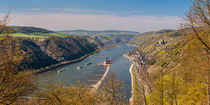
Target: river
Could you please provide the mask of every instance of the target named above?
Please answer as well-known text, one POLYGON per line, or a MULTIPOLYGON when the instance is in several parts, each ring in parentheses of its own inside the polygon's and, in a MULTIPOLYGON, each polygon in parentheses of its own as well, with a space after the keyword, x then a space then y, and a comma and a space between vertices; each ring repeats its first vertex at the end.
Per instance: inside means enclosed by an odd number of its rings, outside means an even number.
POLYGON ((105 49, 96 54, 91 56, 80 62, 72 64, 47 72, 39 74, 36 78, 36 79, 41 86, 44 86, 48 80, 49 81, 55 83, 61 83, 67 85, 67 86, 77 84, 78 82, 83 83, 90 84, 94 84, 98 82, 104 73, 105 71, 105 69, 103 65, 100 65, 101 62, 102 64, 106 57, 111 58, 111 59, 113 63, 108 74, 113 71, 114 72, 118 74, 118 78, 124 83, 126 98, 127 96, 128 100, 131 95, 131 79, 130 75, 129 70, 131 63, 129 60, 122 56, 125 54, 134 49, 136 48, 132 46, 128 46, 124 44, 120 46, 116 48, 113 48, 105 49), (59 73, 58 72, 59 70, 63 70, 64 69, 65 70, 59 73), (80 69, 77 68, 80 67, 80 69))

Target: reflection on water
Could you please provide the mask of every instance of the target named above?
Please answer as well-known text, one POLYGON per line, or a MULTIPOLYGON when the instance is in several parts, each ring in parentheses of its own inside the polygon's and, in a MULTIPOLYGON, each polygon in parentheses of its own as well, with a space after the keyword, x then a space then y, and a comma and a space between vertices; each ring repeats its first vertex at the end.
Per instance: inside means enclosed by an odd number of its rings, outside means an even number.
POLYGON ((109 73, 112 71, 118 74, 120 80, 121 80, 124 82, 126 91, 126 96, 129 97, 130 97, 130 93, 131 79, 129 72, 129 68, 131 64, 131 62, 127 59, 123 57, 123 53, 124 54, 134 49, 135 47, 124 45, 119 46, 121 47, 107 49, 103 50, 100 52, 80 62, 72 64, 44 73, 41 74, 37 76, 37 80, 41 85, 46 84, 47 79, 48 80, 53 81, 53 83, 57 83, 60 82, 63 84, 67 85, 67 86, 75 84, 79 81, 83 83, 83 82, 87 84, 95 84, 101 78, 105 71, 105 70, 104 66, 100 65, 101 62, 102 64, 106 57, 111 58, 113 63, 109 72, 109 73), (63 71, 58 73, 58 71, 61 71, 62 69, 63 71))

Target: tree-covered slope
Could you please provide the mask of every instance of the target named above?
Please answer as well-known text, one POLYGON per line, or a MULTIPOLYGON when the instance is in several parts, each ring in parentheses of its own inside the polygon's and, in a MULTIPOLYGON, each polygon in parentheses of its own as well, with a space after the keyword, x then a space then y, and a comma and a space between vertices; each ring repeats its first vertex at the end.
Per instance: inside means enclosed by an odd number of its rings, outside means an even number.
MULTIPOLYGON (((91 53, 95 51, 100 47, 104 45, 103 44, 98 38, 94 38, 86 36, 77 36, 69 35, 58 33, 44 29, 41 28, 31 27, 10 26, 9 26, 7 30, 9 30, 9 36, 12 40, 12 42, 11 46, 16 46, 17 42, 19 46, 19 47, 24 53, 23 57, 25 58, 21 61, 20 68, 20 70, 29 69, 37 69, 44 68, 51 65, 61 62, 73 60, 81 57, 87 54, 91 53)), ((0 40, 3 39, 6 34, 3 31, 0 35, 0 40)), ((0 49, 2 50, 5 48, 3 47, 1 48, 0 49)))
MULTIPOLYGON (((208 71, 210 67, 208 50, 203 43, 201 43, 200 39, 196 38, 195 34, 187 29, 163 33, 153 36, 142 42, 139 47, 134 51, 130 52, 130 56, 135 57, 135 61, 137 65, 136 67, 140 75, 142 81, 142 85, 141 90, 138 94, 144 95, 146 94, 147 105, 157 104, 161 104, 161 103, 165 105, 173 103, 177 103, 179 105, 191 105, 189 104, 205 105, 201 103, 206 103, 208 91, 209 86, 207 81, 208 81, 209 72, 208 71), (142 89, 146 89, 147 93, 143 94, 140 92, 144 91, 142 89)), ((207 28, 200 27, 199 31, 197 31, 201 38, 205 40, 205 42, 209 42, 209 29, 207 28)), ((206 44, 209 46, 209 43, 206 44)))
POLYGON ((16 44, 18 43, 19 47, 23 52, 24 53, 23 56, 24 58, 19 66, 21 67, 21 70, 28 69, 37 69, 44 68, 51 65, 56 64, 60 62, 68 61, 72 60, 77 59, 87 54, 91 53, 95 51, 100 47, 104 45, 98 40, 90 37, 69 36, 67 37, 58 37, 44 38, 37 40, 36 40, 29 38, 21 38, 17 37, 12 39, 13 41, 12 47, 13 45, 14 47, 16 42, 16 44))

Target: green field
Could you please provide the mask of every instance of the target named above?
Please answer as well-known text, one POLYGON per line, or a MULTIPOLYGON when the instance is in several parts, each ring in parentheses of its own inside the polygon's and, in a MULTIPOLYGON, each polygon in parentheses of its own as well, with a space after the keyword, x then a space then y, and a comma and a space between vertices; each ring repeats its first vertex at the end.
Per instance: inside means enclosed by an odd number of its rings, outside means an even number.
MULTIPOLYGON (((36 38, 47 38, 51 36, 55 36, 64 37, 68 35, 64 33, 46 33, 48 34, 38 33, 27 34, 21 33, 13 33, 9 34, 9 36, 16 37, 23 37, 36 38)), ((0 34, 0 36, 5 36, 5 34, 0 34)))

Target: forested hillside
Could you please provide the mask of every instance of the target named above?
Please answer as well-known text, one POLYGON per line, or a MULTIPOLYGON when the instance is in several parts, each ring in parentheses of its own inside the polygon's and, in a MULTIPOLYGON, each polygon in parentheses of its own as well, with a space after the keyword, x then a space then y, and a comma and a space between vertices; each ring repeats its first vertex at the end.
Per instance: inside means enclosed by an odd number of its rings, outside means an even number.
POLYGON ((210 41, 209 8, 207 8, 209 1, 205 2, 201 1, 195 1, 191 11, 187 14, 185 18, 186 22, 183 24, 183 28, 179 30, 160 33, 155 35, 149 34, 150 37, 140 43, 140 47, 133 51, 128 54, 132 57, 135 65, 135 70, 138 70, 141 86, 138 86, 136 93, 136 97, 139 97, 139 100, 134 100, 137 104, 139 103, 145 105, 209 105, 209 97, 210 93, 209 89, 210 63, 209 59, 210 55, 210 41))
MULTIPOLYGON (((11 46, 15 46, 18 42, 19 49, 23 51, 23 58, 19 66, 20 70, 31 69, 38 69, 48 67, 54 64, 61 62, 73 60, 81 57, 87 54, 91 53, 95 51, 100 47, 104 45, 103 44, 99 39, 86 36, 81 36, 65 35, 57 33, 44 29, 32 27, 25 27, 14 26, 6 28, 9 30, 8 38, 10 36, 12 43, 10 43, 11 46)), ((6 31, 2 32, 2 36, 0 38, 4 38, 6 36, 3 36, 6 31)), ((4 49, 4 45, 3 44, 0 48, 2 50, 4 49)))
MULTIPOLYGON (((209 51, 200 41, 200 40, 194 37, 194 33, 192 32, 182 33, 184 32, 178 32, 178 34, 173 33, 169 33, 157 35, 150 38, 142 43, 139 48, 132 52, 130 52, 130 56, 135 57, 136 66, 140 74, 140 78, 142 79, 142 85, 139 90, 147 89, 147 93, 142 94, 141 92, 139 93, 141 96, 146 95, 147 103, 149 104, 158 104, 163 103, 163 105, 171 104, 172 103, 176 103, 182 105, 196 104, 200 105, 207 102, 209 90, 209 77, 208 79, 210 66, 209 57, 209 51)), ((199 34, 205 41, 209 41, 209 30, 205 29, 199 34)))
POLYGON ((21 33, 26 34, 41 33, 56 33, 53 31, 47 30, 42 28, 32 27, 17 26, 8 26, 8 28, 11 32, 12 33, 21 33))

